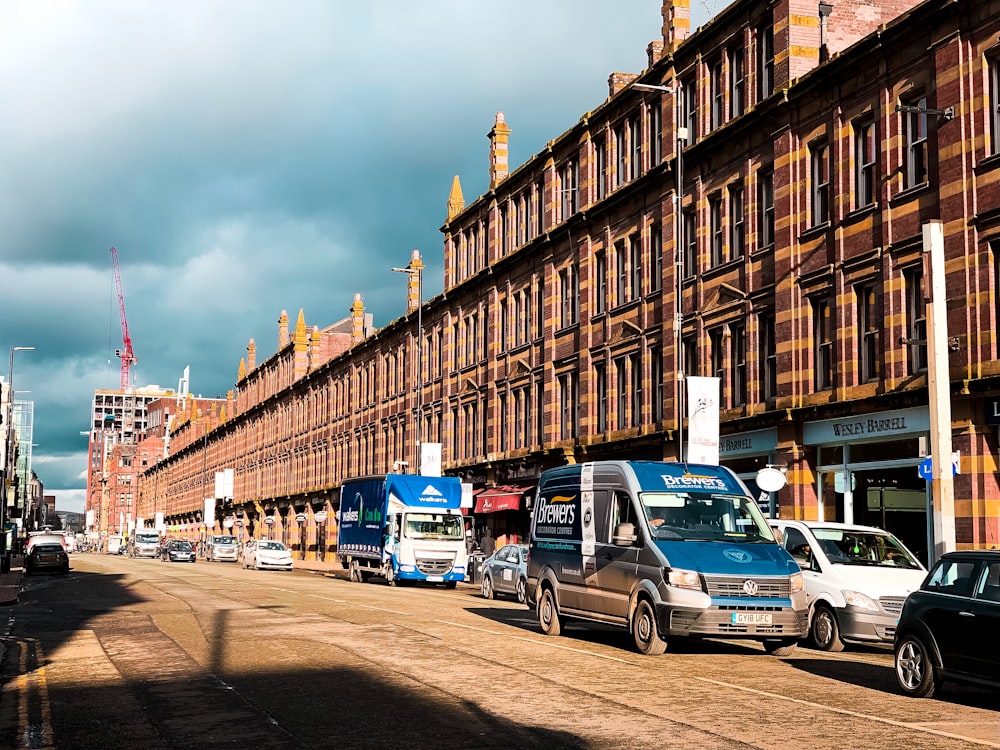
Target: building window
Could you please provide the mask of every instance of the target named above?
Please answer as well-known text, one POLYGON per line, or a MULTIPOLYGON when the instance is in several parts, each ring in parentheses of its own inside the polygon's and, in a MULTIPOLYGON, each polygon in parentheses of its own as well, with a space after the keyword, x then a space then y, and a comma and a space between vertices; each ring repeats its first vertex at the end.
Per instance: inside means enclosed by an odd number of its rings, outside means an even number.
POLYGON ((532 238, 537 237, 540 233, 540 229, 542 222, 541 214, 543 209, 542 203, 543 188, 540 182, 534 185, 531 192, 531 204, 529 222, 529 231, 532 238))
POLYGON ((648 111, 649 119, 648 123, 650 156, 650 168, 654 167, 659 164, 662 158, 662 112, 659 99, 651 104, 648 111))
POLYGON ((627 357, 619 357, 615 361, 617 392, 617 423, 618 429, 626 429, 628 425, 629 383, 628 376, 627 357))
MULTIPOLYGON (((927 183, 928 179, 927 165, 928 161, 928 143, 927 114, 919 112, 900 112, 903 119, 903 131, 905 142, 904 189, 912 188, 927 183)), ((908 106, 926 111, 927 105, 926 95, 904 102, 908 106)))
POLYGON ((643 293, 642 284, 643 275, 642 252, 642 246, 639 234, 633 234, 628 238, 629 248, 629 256, 631 276, 631 291, 632 299, 640 299, 643 293))
POLYGON ((574 161, 568 161, 563 167, 560 174, 561 189, 560 202, 562 221, 567 220, 579 210, 579 177, 578 164, 574 161))
POLYGON ((652 396, 651 411, 651 418, 654 423, 661 422, 663 418, 664 386, 662 351, 659 347, 650 348, 650 375, 652 396))
POLYGON ((774 93, 774 49, 773 28, 768 25, 759 29, 758 36, 758 95, 760 100, 766 99, 774 93))
POLYGON ((760 370, 759 375, 761 383, 763 401, 774 399, 777 395, 777 370, 775 318, 771 315, 760 315, 759 320, 759 358, 760 370))
POLYGON ((684 278, 693 276, 698 272, 698 264, 696 220, 696 215, 694 209, 685 211, 682 217, 683 225, 684 259, 684 278))
POLYGON ((500 299, 500 331, 499 352, 507 351, 510 328, 509 317, 509 302, 506 297, 500 299))
MULTIPOLYGON (((711 367, 711 376, 719 379, 720 388, 724 388, 727 381, 725 375, 725 359, 724 336, 724 331, 720 328, 709 332, 711 367)), ((727 405, 727 401, 726 394, 722 392, 720 400, 720 405, 727 405)))
POLYGON ((615 303, 620 306, 627 302, 627 287, 626 289, 628 275, 627 270, 627 259, 623 240, 615 243, 616 279, 616 298, 615 303))
POLYGON ((684 375, 689 375, 696 376, 699 374, 697 340, 696 336, 690 336, 682 338, 682 352, 684 371, 684 375))
POLYGON ((730 59, 731 79, 730 95, 732 116, 737 117, 744 113, 746 104, 745 54, 743 47, 739 47, 732 50, 730 59))
POLYGON ((528 201, 524 190, 518 197, 518 210, 517 243, 519 247, 528 241, 528 216, 529 212, 528 201))
POLYGON ((601 314, 607 311, 607 260, 606 255, 602 250, 595 254, 595 278, 596 297, 595 304, 597 313, 601 314))
POLYGON ((773 165, 768 165, 759 169, 757 178, 758 194, 757 198, 758 212, 758 249, 769 247, 775 243, 775 214, 773 180, 773 165))
POLYGON ((818 226, 830 221, 830 175, 829 144, 824 141, 810 145, 811 178, 812 226, 818 226))
POLYGON ((630 405, 631 419, 631 425, 634 427, 640 426, 642 420, 641 397, 643 389, 641 359, 638 354, 628 357, 628 364, 630 369, 631 385, 630 391, 631 401, 630 405))
POLYGON ((855 184, 856 208, 860 209, 875 204, 876 186, 875 182, 876 174, 877 148, 875 124, 873 119, 855 125, 855 143, 856 171, 855 184))
POLYGON ((641 165, 642 137, 639 117, 637 116, 630 120, 629 127, 629 135, 631 143, 631 156, 629 174, 629 180, 638 178, 642 172, 641 165))
POLYGON ((906 298, 907 326, 907 341, 909 374, 927 371, 927 351, 926 306, 924 298, 924 292, 923 273, 921 268, 916 268, 905 272, 904 279, 906 298))
POLYGON ((988 61, 990 81, 989 99, 987 103, 989 118, 989 124, 992 143, 990 153, 994 155, 1000 154, 1000 58, 992 58, 988 61))
MULTIPOLYGON (((506 451, 509 447, 508 439, 510 431, 506 428, 509 423, 507 411, 507 398, 505 393, 499 393, 497 401, 499 434, 499 446, 501 451, 506 451)), ((456 433, 460 432, 456 428, 456 433)))
POLYGON ((733 406, 741 406, 747 403, 746 341, 745 328, 741 325, 731 326, 730 337, 731 387, 732 391, 731 398, 733 406))
POLYGON ((579 307, 577 278, 573 265, 560 270, 559 275, 561 299, 561 320, 563 328, 578 323, 578 311, 579 307))
POLYGON ((729 244, 729 260, 744 256, 745 239, 744 192, 742 185, 734 185, 729 188, 729 217, 730 221, 729 244))
POLYGON ((627 144, 626 129, 624 124, 620 124, 615 130, 616 160, 615 187, 620 187, 626 180, 627 150, 627 144))
POLYGON ((601 200, 605 198, 607 193, 607 147, 605 139, 601 138, 595 143, 596 178, 597 190, 597 199, 601 200))
POLYGON ((683 124, 687 129, 687 134, 686 144, 694 143, 698 136, 698 122, 697 89, 694 77, 684 81, 683 86, 683 107, 682 120, 683 124))
POLYGON ((575 372, 562 373, 558 378, 560 405, 560 440, 567 440, 573 439, 577 436, 576 425, 577 383, 577 377, 575 372))
POLYGON ((813 300, 815 360, 815 386, 819 391, 831 388, 833 384, 833 340, 834 322, 831 302, 827 299, 813 300))
POLYGON ((650 249, 653 271, 651 275, 650 282, 651 291, 658 291, 662 289, 663 262, 662 235, 662 228, 658 223, 651 226, 650 235, 650 249))
POLYGON ((510 229, 508 211, 508 205, 506 201, 500 207, 500 217, 501 249, 504 254, 510 253, 510 229))
POLYGON ((607 373, 604 363, 595 364, 596 412, 596 432, 600 434, 607 431, 607 373))
POLYGON ((869 382, 879 379, 879 370, 878 350, 880 334, 880 319, 878 313, 878 300, 875 284, 861 284, 856 289, 859 339, 858 337, 859 373, 862 382, 869 382))
POLYGON ((720 265, 724 262, 724 241, 722 215, 722 197, 720 192, 709 196, 710 221, 711 243, 711 266, 714 267, 720 265))
POLYGON ((721 127, 724 122, 725 95, 724 74, 723 64, 721 58, 712 63, 710 74, 711 102, 711 118, 710 123, 713 130, 721 127))

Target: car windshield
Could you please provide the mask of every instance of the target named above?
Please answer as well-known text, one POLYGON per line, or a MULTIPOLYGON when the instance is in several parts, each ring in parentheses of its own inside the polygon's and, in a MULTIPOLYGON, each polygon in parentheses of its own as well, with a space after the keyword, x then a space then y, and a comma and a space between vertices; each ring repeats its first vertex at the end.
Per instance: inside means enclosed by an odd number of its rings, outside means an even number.
POLYGON ((758 543, 774 541, 774 536, 754 501, 746 496, 694 492, 684 493, 645 492, 640 495, 650 532, 654 539, 678 541, 715 541, 758 543))
POLYGON ((144 533, 140 533, 135 535, 135 543, 159 543, 159 535, 155 533, 151 534, 144 533))
POLYGON ((263 541, 259 543, 258 548, 262 550, 284 551, 286 548, 284 544, 280 542, 274 541, 263 541))
POLYGON ((193 548, 190 542, 186 541, 177 541, 173 543, 173 548, 182 551, 191 551, 193 548))
POLYGON ((895 537, 886 533, 834 528, 813 528, 813 533, 822 549, 832 563, 850 565, 896 567, 920 569, 920 565, 895 537))
POLYGON ((464 527, 461 517, 454 515, 450 515, 427 513, 408 513, 405 517, 405 537, 413 539, 428 539, 461 540, 465 539, 464 527))

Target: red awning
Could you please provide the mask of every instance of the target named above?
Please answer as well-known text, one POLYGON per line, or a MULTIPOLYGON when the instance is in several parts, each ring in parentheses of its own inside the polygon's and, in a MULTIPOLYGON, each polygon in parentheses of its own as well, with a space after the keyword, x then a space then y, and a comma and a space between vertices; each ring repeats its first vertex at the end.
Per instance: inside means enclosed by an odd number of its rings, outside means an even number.
POLYGON ((477 494, 474 513, 488 513, 509 510, 520 510, 524 494, 532 489, 535 485, 501 485, 483 491, 477 494))

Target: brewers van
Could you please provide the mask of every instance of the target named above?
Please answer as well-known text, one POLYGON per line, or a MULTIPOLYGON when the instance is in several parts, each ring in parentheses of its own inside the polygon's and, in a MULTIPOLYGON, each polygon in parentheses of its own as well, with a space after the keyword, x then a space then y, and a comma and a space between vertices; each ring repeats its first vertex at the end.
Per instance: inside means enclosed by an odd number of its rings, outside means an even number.
POLYGON ((639 652, 661 655, 675 639, 714 637, 759 640, 768 653, 787 656, 806 632, 808 611, 800 568, 776 539, 745 485, 726 467, 644 461, 600 461, 548 469, 540 477, 533 514, 528 569, 529 604, 535 607, 543 632, 558 636, 567 617, 602 622, 628 627, 639 652))

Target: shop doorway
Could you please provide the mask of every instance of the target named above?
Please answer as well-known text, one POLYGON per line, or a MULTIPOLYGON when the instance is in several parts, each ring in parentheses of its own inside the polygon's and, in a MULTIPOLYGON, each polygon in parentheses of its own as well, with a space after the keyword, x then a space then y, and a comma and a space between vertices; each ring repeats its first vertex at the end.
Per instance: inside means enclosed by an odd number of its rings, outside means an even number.
POLYGON ((912 467, 902 468, 854 471, 854 491, 853 506, 855 523, 882 528, 894 534, 926 565, 928 561, 927 536, 927 484, 912 467))

